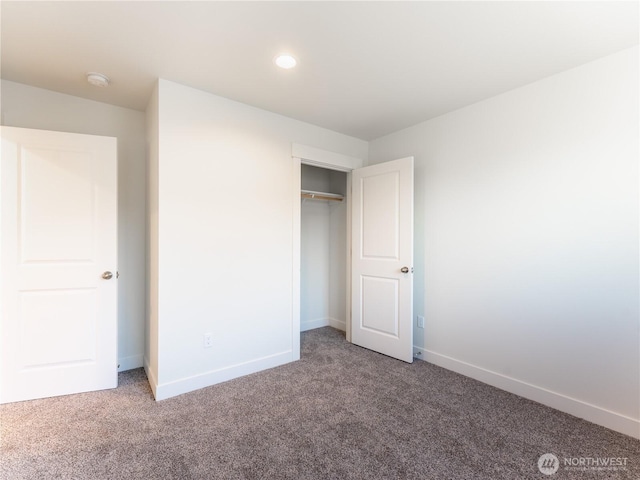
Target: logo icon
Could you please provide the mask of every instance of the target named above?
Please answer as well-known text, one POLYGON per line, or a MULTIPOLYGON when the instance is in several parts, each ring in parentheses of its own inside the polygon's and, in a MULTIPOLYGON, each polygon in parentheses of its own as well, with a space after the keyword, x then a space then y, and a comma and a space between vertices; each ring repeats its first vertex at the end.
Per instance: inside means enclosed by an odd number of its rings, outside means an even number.
POLYGON ((547 453, 540 456, 538 460, 538 468, 540 472, 546 475, 553 475, 558 471, 559 467, 559 460, 553 453, 547 453))

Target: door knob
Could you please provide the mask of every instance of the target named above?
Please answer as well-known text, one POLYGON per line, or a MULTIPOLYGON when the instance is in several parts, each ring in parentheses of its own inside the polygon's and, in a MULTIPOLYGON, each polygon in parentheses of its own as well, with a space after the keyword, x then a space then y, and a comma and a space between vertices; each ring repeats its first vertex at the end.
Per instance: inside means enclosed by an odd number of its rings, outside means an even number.
POLYGON ((112 278, 113 276, 112 272, 108 271, 106 271, 102 274, 102 278, 106 280, 108 280, 112 278))
POLYGON ((401 270, 402 273, 409 273, 409 268, 405 266, 406 267, 402 267, 401 270))

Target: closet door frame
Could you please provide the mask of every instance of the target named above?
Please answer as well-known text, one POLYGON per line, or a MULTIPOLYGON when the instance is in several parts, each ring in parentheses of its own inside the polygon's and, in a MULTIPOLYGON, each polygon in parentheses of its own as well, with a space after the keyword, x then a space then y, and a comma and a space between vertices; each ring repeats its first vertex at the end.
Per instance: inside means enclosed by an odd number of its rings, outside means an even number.
POLYGON ((347 182, 345 198, 347 213, 346 237, 347 259, 345 272, 347 289, 345 318, 346 326, 346 340, 351 343, 351 197, 351 171, 364 165, 365 160, 298 144, 292 144, 292 184, 293 203, 292 216, 292 248, 293 252, 292 275, 292 360, 300 360, 300 296, 301 280, 300 276, 301 260, 301 208, 300 197, 302 164, 304 164, 347 173, 347 182))

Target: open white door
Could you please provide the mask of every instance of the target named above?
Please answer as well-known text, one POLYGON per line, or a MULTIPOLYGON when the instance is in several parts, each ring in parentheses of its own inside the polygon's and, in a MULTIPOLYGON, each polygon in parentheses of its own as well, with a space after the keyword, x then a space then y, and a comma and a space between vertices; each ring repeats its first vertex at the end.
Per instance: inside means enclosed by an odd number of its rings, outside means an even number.
POLYGON ((0 169, 0 304, 0 363, 0 403, 47 397, 117 387, 117 158, 115 138, 102 137, 8 127, 0 127, 2 150, 0 169))
POLYGON ((413 324, 412 320, 413 266, 413 156, 402 159, 353 170, 352 177, 352 322, 351 339, 353 343, 386 355, 411 363, 413 359, 413 324))

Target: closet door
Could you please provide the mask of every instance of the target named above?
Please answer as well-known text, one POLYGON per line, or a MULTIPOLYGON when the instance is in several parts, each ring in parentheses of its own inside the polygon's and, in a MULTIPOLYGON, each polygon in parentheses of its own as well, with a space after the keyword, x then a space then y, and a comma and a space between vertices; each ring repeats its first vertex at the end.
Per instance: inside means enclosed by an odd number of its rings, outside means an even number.
POLYGON ((393 161, 353 170, 352 179, 352 342, 368 349, 411 363, 413 359, 413 339, 412 304, 413 282, 413 157, 393 161))
POLYGON ((117 380, 117 159, 115 138, 6 127, 1 127, 2 140, 0 213, 2 241, 0 245, 1 311, 0 403, 4 403, 116 387, 117 380))

